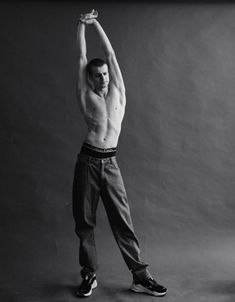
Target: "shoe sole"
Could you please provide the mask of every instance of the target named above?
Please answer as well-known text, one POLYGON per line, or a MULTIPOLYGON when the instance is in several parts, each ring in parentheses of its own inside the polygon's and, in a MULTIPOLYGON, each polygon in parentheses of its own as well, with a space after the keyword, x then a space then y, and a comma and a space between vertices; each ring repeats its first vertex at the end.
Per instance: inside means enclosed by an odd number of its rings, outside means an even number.
POLYGON ((152 291, 146 288, 139 284, 138 285, 134 284, 133 284, 130 289, 131 290, 137 293, 146 293, 153 296, 163 296, 167 293, 166 292, 162 292, 162 293, 152 291))
POLYGON ((78 296, 81 297, 87 297, 91 296, 92 292, 92 290, 96 288, 98 285, 97 280, 95 280, 92 285, 91 288, 91 289, 88 293, 84 294, 82 294, 78 292, 77 293, 78 296))

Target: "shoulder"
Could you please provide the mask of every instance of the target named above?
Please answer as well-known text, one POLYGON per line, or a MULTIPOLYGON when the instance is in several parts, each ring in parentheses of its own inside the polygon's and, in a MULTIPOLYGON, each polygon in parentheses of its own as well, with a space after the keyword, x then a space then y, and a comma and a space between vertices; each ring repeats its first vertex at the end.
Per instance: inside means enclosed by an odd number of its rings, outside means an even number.
POLYGON ((97 100, 98 99, 98 95, 89 87, 88 87, 85 94, 85 97, 90 100, 97 100))
POLYGON ((86 98, 84 99, 94 97, 94 93, 95 94, 92 90, 88 85, 85 85, 79 89, 78 90, 78 96, 82 98, 86 98))
POLYGON ((81 96, 81 99, 82 97, 83 101, 86 105, 86 107, 88 106, 89 108, 89 105, 94 104, 92 105, 97 104, 101 102, 99 102, 100 98, 92 89, 88 88, 81 96))

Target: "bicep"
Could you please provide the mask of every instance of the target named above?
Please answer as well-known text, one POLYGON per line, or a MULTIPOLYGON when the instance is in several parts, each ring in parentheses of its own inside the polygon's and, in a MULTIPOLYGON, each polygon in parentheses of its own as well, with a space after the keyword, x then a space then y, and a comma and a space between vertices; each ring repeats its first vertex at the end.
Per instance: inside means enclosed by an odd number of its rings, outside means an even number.
POLYGON ((85 95, 87 90, 86 75, 86 68, 87 62, 86 58, 79 58, 78 61, 77 79, 76 83, 76 87, 77 97, 81 106, 82 111, 86 110, 85 109, 85 95))
POLYGON ((107 59, 109 67, 109 71, 111 76, 111 80, 116 87, 120 90, 124 92, 125 91, 125 87, 121 71, 118 63, 116 57, 115 53, 114 52, 110 54, 107 59))
POLYGON ((86 78, 86 71, 87 59, 84 57, 80 57, 78 60, 77 80, 77 90, 80 91, 86 91, 87 87, 86 78))

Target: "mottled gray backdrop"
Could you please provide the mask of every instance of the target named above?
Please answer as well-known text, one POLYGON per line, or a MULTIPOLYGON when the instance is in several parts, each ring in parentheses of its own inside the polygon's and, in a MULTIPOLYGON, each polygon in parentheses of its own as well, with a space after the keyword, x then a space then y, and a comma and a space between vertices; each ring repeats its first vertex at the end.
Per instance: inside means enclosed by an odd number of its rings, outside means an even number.
MULTIPOLYGON (((125 81, 127 93, 127 106, 118 148, 118 158, 129 198, 135 230, 140 241, 143 259, 149 263, 151 272, 168 290, 168 295, 161 300, 168 302, 233 302, 235 298, 235 135, 235 5, 231 3, 177 3, 131 2, 41 1, 11 1, 0 4, 0 167, 0 296, 2 302, 70 302, 78 300, 73 294, 75 286, 80 282, 78 259, 78 241, 75 235, 71 204, 73 172, 76 159, 86 131, 86 126, 81 116, 75 94, 76 72, 76 21, 80 13, 90 11, 93 7, 99 11, 99 19, 111 41, 116 53, 125 81)), ((133 294, 128 291, 131 278, 111 233, 101 201, 98 209, 96 234, 100 268, 98 274, 99 287, 92 297, 92 301, 156 301, 156 298, 133 294)), ((98 40, 91 28, 87 28, 88 57, 103 56, 98 40)))

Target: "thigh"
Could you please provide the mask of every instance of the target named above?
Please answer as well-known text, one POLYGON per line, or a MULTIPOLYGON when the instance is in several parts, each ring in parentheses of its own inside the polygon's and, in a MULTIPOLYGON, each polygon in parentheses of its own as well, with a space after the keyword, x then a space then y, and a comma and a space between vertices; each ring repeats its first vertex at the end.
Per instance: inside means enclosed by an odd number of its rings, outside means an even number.
POLYGON ((106 188, 108 192, 108 194, 112 195, 113 194, 117 195, 120 197, 124 197, 124 200, 125 198, 127 202, 127 195, 124 182, 123 179, 120 168, 119 167, 116 158, 113 158, 109 165, 108 164, 107 170, 105 175, 106 177, 106 188))
POLYGON ((79 155, 75 168, 74 174, 73 187, 73 209, 74 219, 82 221, 84 216, 90 217, 93 216, 96 210, 100 192, 99 183, 99 172, 96 166, 92 163, 84 156, 79 155))
POLYGON ((105 175, 106 176, 105 181, 105 185, 102 190, 102 199, 108 215, 112 223, 120 223, 124 222, 132 226, 132 221, 131 221, 129 204, 124 182, 121 173, 115 158, 107 169, 105 175))

